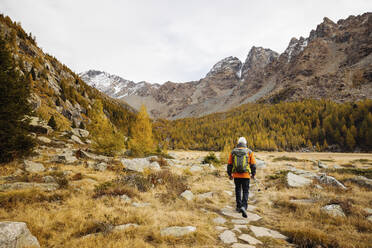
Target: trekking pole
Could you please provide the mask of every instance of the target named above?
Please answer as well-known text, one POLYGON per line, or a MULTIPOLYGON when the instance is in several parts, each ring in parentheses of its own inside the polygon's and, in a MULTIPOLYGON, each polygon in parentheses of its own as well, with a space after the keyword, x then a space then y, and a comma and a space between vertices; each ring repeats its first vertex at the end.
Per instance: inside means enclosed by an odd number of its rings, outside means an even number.
POLYGON ((257 179, 254 179, 255 184, 257 188, 257 191, 259 192, 262 190, 258 187, 260 186, 257 184, 257 179))

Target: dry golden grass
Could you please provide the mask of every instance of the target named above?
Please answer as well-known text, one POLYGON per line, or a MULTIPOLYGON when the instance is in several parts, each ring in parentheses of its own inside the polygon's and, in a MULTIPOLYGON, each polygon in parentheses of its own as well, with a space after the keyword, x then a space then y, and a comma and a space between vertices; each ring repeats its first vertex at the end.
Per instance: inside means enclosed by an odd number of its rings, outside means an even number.
MULTIPOLYGON (((39 191, 29 190, 0 193, 0 220, 21 221, 26 222, 31 231, 38 239, 42 247, 225 247, 220 241, 212 221, 224 206, 234 204, 233 198, 223 191, 232 189, 222 166, 218 171, 193 173, 182 169, 165 169, 158 173, 145 172, 143 180, 149 180, 154 186, 142 191, 134 187, 115 180, 130 175, 124 172, 120 164, 114 163, 106 172, 99 172, 80 166, 45 163, 46 168, 57 167, 57 171, 71 171, 66 177, 69 182, 67 187, 48 193, 39 191), (162 237, 159 231, 163 228, 176 225, 197 227, 197 232, 180 238, 162 237), (179 195, 184 189, 190 189, 195 195, 212 191, 214 197, 206 199, 195 198, 191 201, 182 200, 179 195), (150 206, 139 208, 121 200, 117 195, 128 194, 134 202, 148 202, 150 206), (139 226, 121 231, 112 231, 112 226, 136 222, 139 226), (98 188, 108 182, 116 182, 108 186, 98 188)), ((264 177, 287 168, 287 164, 291 164, 298 168, 315 171, 313 163, 308 161, 324 159, 328 165, 347 163, 353 163, 357 169, 365 166, 368 161, 354 161, 358 159, 372 159, 371 154, 337 154, 269 153, 263 152, 256 155, 268 163, 267 168, 258 170, 257 176, 268 189, 260 192, 255 191, 257 211, 263 218, 253 224, 275 229, 290 237, 290 241, 301 247, 366 247, 371 243, 372 224, 366 220, 367 213, 363 209, 372 205, 371 192, 347 181, 354 174, 333 172, 329 173, 345 183, 349 190, 341 191, 329 187, 319 190, 312 186, 300 189, 292 189, 285 186, 277 187, 264 177), (341 204, 347 218, 331 217, 320 211, 321 206, 333 203, 341 204), (309 199, 315 199, 316 203, 305 205, 291 203, 290 199, 309 199), (283 161, 271 162, 275 157, 295 157, 302 161, 283 161)), ((185 164, 194 164, 209 153, 178 151, 177 158, 185 164)), ((259 238, 265 245, 255 247, 287 247, 284 241, 265 238, 259 238)), ((1 176, 13 173, 12 164, 0 169, 1 176)), ((35 180, 39 177, 27 175, 28 180, 35 180)), ((243 233, 248 233, 253 235, 249 229, 242 229, 243 233)), ((233 228, 232 223, 226 223, 227 228, 233 228)), ((49 175, 50 171, 39 175, 49 175)), ((252 192, 256 188, 252 184, 252 192)))

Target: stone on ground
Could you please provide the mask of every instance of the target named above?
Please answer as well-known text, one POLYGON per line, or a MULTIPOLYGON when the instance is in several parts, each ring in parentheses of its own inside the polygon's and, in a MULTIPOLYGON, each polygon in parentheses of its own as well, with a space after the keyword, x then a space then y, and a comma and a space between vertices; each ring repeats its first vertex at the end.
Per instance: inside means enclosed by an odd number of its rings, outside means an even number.
POLYGON ((182 192, 180 196, 189 201, 193 199, 194 198, 194 194, 189 190, 184 191, 183 194, 182 192))
POLYGON ((134 202, 133 201, 132 206, 137 207, 141 207, 139 208, 143 207, 147 207, 152 205, 151 204, 146 202, 140 203, 134 202))
POLYGON ((13 183, 8 183, 0 185, 0 191, 20 190, 25 189, 39 189, 45 191, 54 191, 58 189, 59 185, 56 183, 46 183, 20 182, 17 182, 13 183))
POLYGON ((129 223, 127 224, 119 225, 114 227, 113 230, 114 231, 120 231, 125 230, 131 227, 137 227, 140 225, 133 223, 129 223))
POLYGON ((328 176, 325 174, 323 174, 316 178, 320 183, 337 187, 341 189, 347 190, 345 189, 347 189, 343 184, 333 177, 332 176, 328 176))
POLYGON ((106 170, 108 165, 106 164, 108 163, 102 162, 98 163, 92 163, 88 164, 91 169, 93 169, 97 171, 104 171, 106 170))
POLYGON ((225 207, 222 210, 221 208, 221 213, 226 216, 238 219, 243 218, 241 213, 236 212, 235 210, 230 207, 231 208, 225 207))
POLYGON ((150 163, 150 161, 148 159, 144 158, 137 158, 133 159, 122 159, 121 162, 125 167, 127 169, 132 171, 143 172, 144 172, 145 169, 160 170, 160 167, 158 163, 150 163))
POLYGON ((322 169, 328 169, 328 166, 320 161, 318 161, 318 167, 322 169))
POLYGON ((238 237, 239 239, 244 241, 250 244, 254 245, 258 244, 262 244, 263 243, 259 240, 255 238, 248 234, 243 234, 238 237))
POLYGON ((232 243, 236 243, 237 241, 237 237, 236 239, 235 233, 229 230, 226 230, 220 234, 219 237, 223 243, 228 244, 232 243))
POLYGON ((287 175, 287 182, 288 186, 293 187, 303 187, 308 185, 312 183, 312 180, 309 179, 301 176, 299 176, 290 172, 287 175))
POLYGON ((213 222, 216 224, 224 224, 227 220, 225 218, 221 217, 217 217, 213 219, 213 222))
POLYGON ((300 204, 311 204, 316 202, 312 199, 291 199, 290 201, 291 203, 300 204))
POLYGON ((246 229, 247 227, 247 225, 240 225, 238 224, 233 226, 235 227, 231 230, 233 231, 241 233, 242 231, 239 229, 246 229))
POLYGON ((35 236, 32 235, 27 227, 26 223, 22 222, 10 222, 6 221, 4 222, 0 222, 0 247, 3 248, 17 248, 36 247, 40 247, 39 243, 35 236))
POLYGON ((244 218, 245 219, 232 219, 231 222, 235 224, 248 224, 249 222, 249 220, 244 218))
POLYGON ((192 233, 196 231, 196 227, 192 226, 183 226, 185 227, 177 226, 172 226, 174 227, 169 227, 162 229, 160 233, 162 237, 163 236, 168 236, 179 237, 192 233))
POLYGON ((371 215, 367 217, 367 220, 371 222, 372 222, 372 215, 371 215))
POLYGON ((120 195, 119 198, 123 201, 127 203, 130 203, 131 202, 131 198, 128 196, 124 194, 122 195, 120 195))
POLYGON ((370 189, 372 189, 372 179, 367 178, 363 176, 357 176, 348 180, 350 180, 350 181, 359 185, 360 186, 370 189))
POLYGON ((213 197, 213 192, 208 192, 201 194, 197 195, 197 198, 200 199, 209 199, 213 197))
POLYGON ((267 228, 255 226, 250 226, 250 230, 253 232, 256 237, 268 237, 280 239, 287 239, 287 237, 283 235, 278 232, 267 228))
POLYGON ((45 167, 40 163, 37 163, 32 161, 24 160, 24 164, 25 168, 26 171, 32 173, 36 173, 45 171, 45 167))
POLYGON ((232 191, 224 190, 223 192, 230 196, 233 196, 233 192, 232 191))
POLYGON ((74 135, 71 136, 71 140, 72 140, 76 143, 83 145, 85 143, 83 142, 82 142, 78 136, 74 135))
POLYGON ((220 226, 217 226, 214 228, 218 231, 222 231, 227 229, 227 227, 220 226))
POLYGON ((202 171, 202 167, 201 167, 197 165, 193 165, 192 167, 191 165, 190 172, 198 172, 202 171))
POLYGON ((235 248, 254 248, 256 247, 252 245, 237 243, 235 243, 230 247, 235 248))
POLYGON ((51 140, 49 138, 42 136, 37 137, 38 140, 44 143, 48 143, 47 144, 51 143, 51 140))
POLYGON ((326 213, 335 217, 345 217, 345 213, 343 211, 340 205, 336 204, 329 204, 331 205, 327 205, 321 208, 322 211, 326 212, 326 213))

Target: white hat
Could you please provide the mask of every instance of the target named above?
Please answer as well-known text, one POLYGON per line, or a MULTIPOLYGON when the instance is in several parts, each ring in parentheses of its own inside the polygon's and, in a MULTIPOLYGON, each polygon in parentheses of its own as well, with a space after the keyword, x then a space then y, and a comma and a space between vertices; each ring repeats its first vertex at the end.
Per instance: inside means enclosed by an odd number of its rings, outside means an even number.
POLYGON ((247 142, 246 139, 244 138, 246 137, 240 137, 238 140, 238 144, 245 144, 246 146, 247 142))

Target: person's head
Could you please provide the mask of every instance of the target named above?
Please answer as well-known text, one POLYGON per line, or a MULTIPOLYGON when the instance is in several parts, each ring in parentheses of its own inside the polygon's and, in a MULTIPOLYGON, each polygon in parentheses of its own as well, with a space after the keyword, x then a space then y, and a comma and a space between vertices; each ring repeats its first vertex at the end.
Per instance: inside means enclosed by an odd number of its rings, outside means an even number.
POLYGON ((248 147, 247 146, 247 142, 245 138, 246 137, 240 137, 238 140, 238 146, 248 147))

